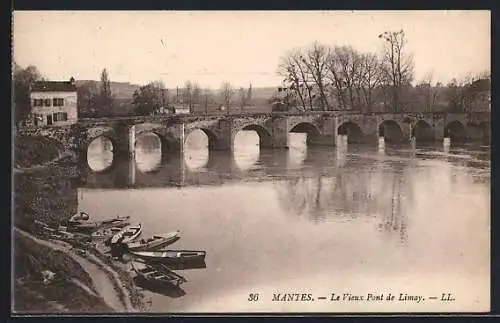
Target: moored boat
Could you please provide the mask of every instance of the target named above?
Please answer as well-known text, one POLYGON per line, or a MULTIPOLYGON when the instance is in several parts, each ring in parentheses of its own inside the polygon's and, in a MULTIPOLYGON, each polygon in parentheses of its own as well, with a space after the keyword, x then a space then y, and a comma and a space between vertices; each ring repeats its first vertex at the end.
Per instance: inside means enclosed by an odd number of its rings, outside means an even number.
POLYGON ((131 242, 138 238, 142 232, 142 227, 140 223, 136 225, 130 225, 124 228, 114 235, 112 237, 110 243, 113 244, 121 243, 126 244, 131 242))
POLYGON ((75 214, 67 221, 72 224, 93 221, 88 213, 84 212, 80 212, 75 214))
POLYGON ((131 261, 132 268, 136 273, 140 277, 145 280, 151 282, 157 282, 171 284, 177 286, 181 285, 183 283, 188 282, 185 278, 177 274, 171 270, 165 267, 160 268, 156 268, 143 262, 131 261))
POLYGON ((73 223, 67 227, 67 231, 76 232, 74 231, 86 232, 90 232, 96 230, 100 227, 99 223, 95 222, 89 222, 85 223, 73 223))
POLYGON ((130 216, 116 216, 116 217, 108 219, 102 220, 101 223, 102 226, 107 226, 105 227, 112 226, 123 226, 130 225, 129 219, 130 221, 130 216))
POLYGON ((160 262, 199 262, 204 261, 206 255, 205 251, 176 250, 159 250, 157 251, 131 251, 130 253, 135 256, 146 260, 160 262))
POLYGON ((122 230, 122 228, 116 227, 110 227, 112 228, 101 229, 96 231, 91 234, 92 239, 97 240, 103 240, 111 237, 116 234, 122 230))
POLYGON ((152 251, 160 249, 165 247, 175 242, 180 239, 180 231, 179 230, 164 234, 156 234, 146 240, 141 239, 141 241, 132 242, 127 245, 128 251, 152 251))

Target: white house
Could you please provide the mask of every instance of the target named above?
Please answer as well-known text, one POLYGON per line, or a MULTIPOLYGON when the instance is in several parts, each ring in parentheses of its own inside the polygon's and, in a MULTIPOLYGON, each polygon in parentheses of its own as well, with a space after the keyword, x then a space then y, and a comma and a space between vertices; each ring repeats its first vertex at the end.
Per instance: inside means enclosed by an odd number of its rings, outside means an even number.
POLYGON ((77 91, 74 79, 72 78, 68 81, 44 81, 36 82, 32 85, 30 93, 31 111, 35 125, 59 126, 68 125, 76 123, 78 118, 77 107, 77 91))

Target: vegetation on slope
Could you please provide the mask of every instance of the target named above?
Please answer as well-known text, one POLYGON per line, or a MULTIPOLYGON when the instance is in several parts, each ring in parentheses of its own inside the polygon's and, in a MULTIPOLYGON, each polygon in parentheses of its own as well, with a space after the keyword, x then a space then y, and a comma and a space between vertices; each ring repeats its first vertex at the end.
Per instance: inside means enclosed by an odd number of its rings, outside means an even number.
POLYGON ((23 236, 16 232, 14 246, 14 276, 16 280, 15 288, 14 311, 19 312, 41 313, 60 312, 114 312, 105 303, 103 299, 90 293, 76 283, 75 280, 80 282, 92 291, 96 292, 89 274, 74 260, 64 253, 39 244, 23 236), (54 273, 54 280, 44 285, 42 272, 47 270, 54 273))
POLYGON ((17 137, 14 141, 14 166, 23 168, 42 165, 51 161, 57 158, 62 150, 61 145, 53 139, 40 136, 30 136, 26 137, 17 137))

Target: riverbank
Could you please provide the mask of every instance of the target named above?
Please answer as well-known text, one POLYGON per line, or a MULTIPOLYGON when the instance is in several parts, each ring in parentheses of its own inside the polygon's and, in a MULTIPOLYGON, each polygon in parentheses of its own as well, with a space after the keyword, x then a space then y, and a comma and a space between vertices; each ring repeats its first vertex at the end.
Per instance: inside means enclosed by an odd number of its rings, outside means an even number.
POLYGON ((42 136, 20 136, 14 138, 14 166, 18 169, 27 169, 42 166, 61 158, 63 149, 62 145, 53 139, 42 136))
POLYGON ((15 228, 15 288, 14 311, 20 313, 93 313, 134 312, 147 309, 142 298, 142 294, 137 291, 129 274, 124 270, 106 262, 106 256, 95 250, 86 252, 62 241, 41 239, 19 229, 15 228), (49 282, 45 281, 43 276, 48 272, 53 276, 49 282), (68 294, 73 295, 68 299, 68 294))

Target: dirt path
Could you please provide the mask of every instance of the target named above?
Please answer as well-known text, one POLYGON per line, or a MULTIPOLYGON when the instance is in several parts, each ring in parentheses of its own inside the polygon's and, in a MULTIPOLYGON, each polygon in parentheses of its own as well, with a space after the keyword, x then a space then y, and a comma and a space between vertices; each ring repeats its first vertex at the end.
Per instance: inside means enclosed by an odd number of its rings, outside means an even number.
MULTIPOLYGON (((117 281, 114 281, 108 277, 105 270, 101 269, 98 265, 76 254, 68 247, 57 243, 51 242, 37 238, 28 233, 17 228, 13 229, 20 234, 33 240, 38 243, 56 250, 62 251, 79 263, 85 271, 87 271, 92 280, 93 285, 98 293, 104 300, 106 304, 118 312, 123 312, 134 311, 127 293, 121 285, 116 286, 125 294, 125 305, 121 300, 115 288, 117 281)), ((116 274, 112 277, 118 278, 116 273, 108 266, 104 264, 96 257, 90 254, 99 262, 110 272, 116 274)))

